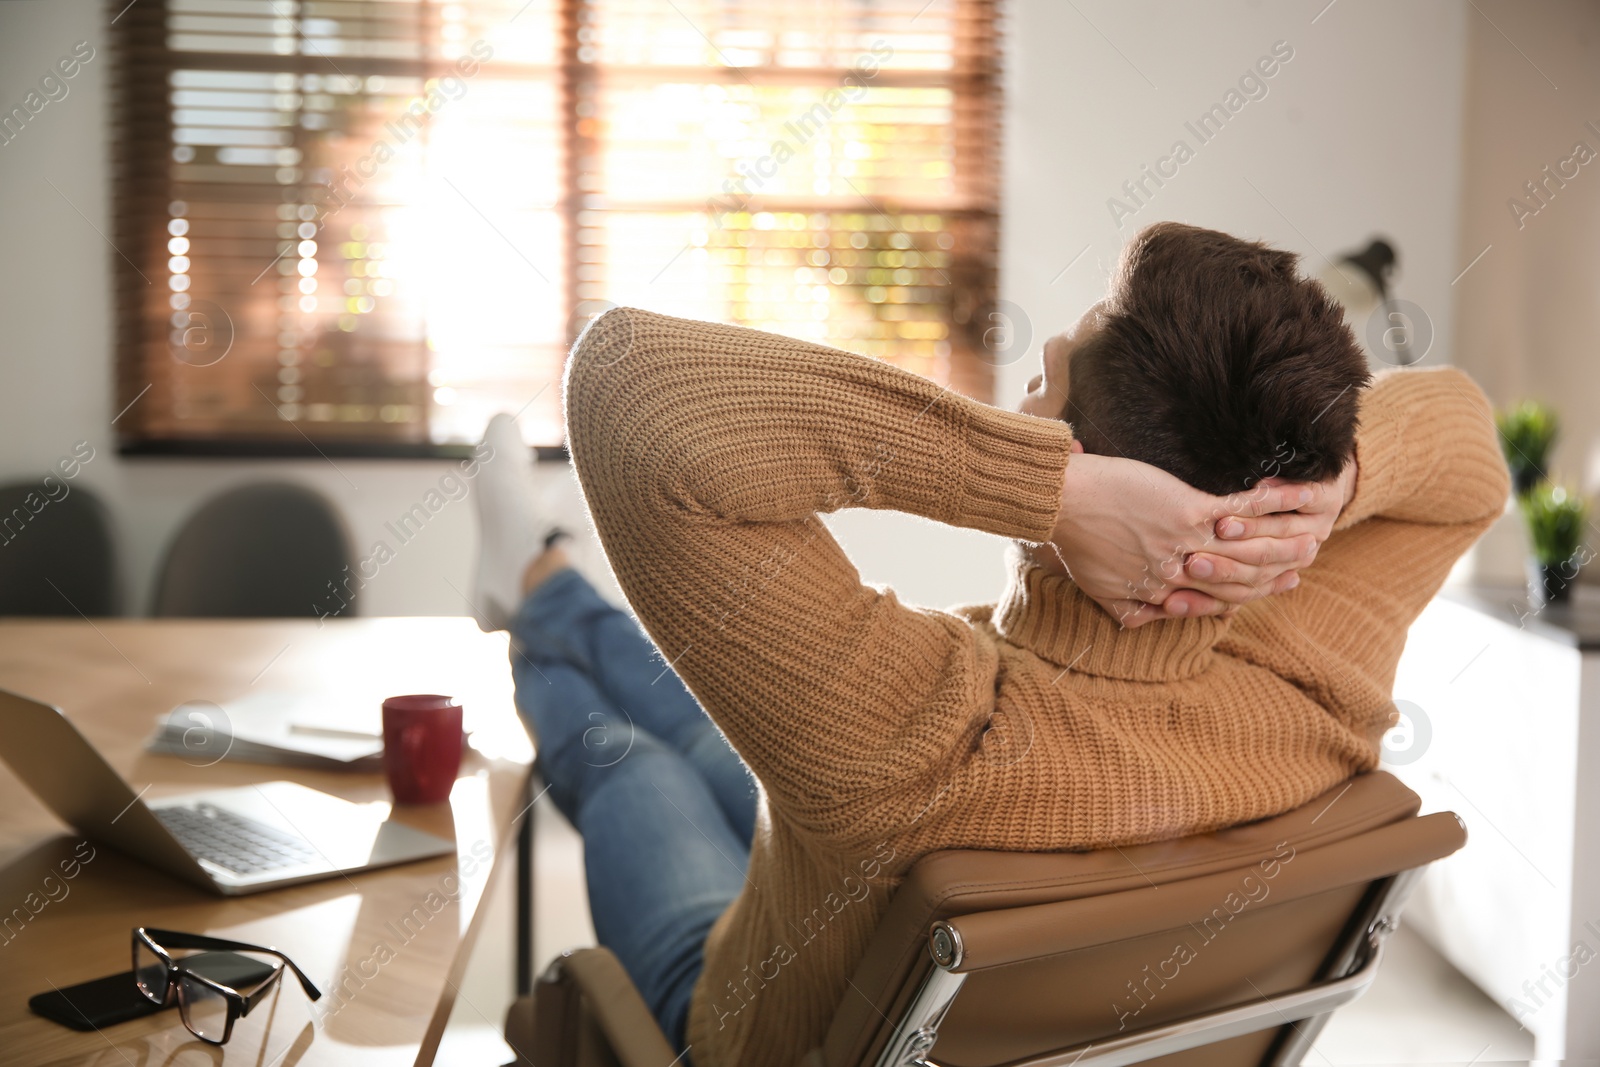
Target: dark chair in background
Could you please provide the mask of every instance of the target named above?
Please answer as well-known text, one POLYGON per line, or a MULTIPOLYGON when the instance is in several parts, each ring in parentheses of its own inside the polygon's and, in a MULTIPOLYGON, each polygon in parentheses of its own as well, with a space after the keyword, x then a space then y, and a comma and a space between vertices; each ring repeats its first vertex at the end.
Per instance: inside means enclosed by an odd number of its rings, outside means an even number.
POLYGON ((116 614, 119 605, 113 544, 108 513, 98 498, 85 488, 74 486, 57 500, 45 491, 42 480, 0 486, 0 616, 104 616, 116 614))
POLYGON ((184 523, 168 548, 152 600, 152 615, 167 617, 312 617, 338 609, 351 557, 344 529, 333 508, 321 495, 305 487, 282 483, 261 483, 226 491, 206 503, 184 523))

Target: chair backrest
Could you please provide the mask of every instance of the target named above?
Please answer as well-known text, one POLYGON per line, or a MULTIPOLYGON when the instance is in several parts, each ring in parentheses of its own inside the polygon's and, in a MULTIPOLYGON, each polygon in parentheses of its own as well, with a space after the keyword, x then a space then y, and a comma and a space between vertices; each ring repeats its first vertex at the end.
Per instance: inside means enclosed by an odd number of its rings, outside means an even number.
POLYGON ((43 479, 0 487, 0 616, 107 616, 118 611, 114 546, 106 507, 86 488, 53 478, 48 488, 43 479))
POLYGON ((1419 798, 1391 775, 1380 772, 1357 777, 1309 804, 1276 818, 1184 839, 1096 852, 1037 854, 966 851, 935 853, 920 860, 900 888, 855 974, 824 1044, 805 1061, 817 1067, 856 1067, 927 1060, 945 1067, 982 1067, 1029 1062, 1109 1065, 1147 1061, 1169 1067, 1297 1063, 1332 1007, 1359 994, 1370 980, 1381 945, 1370 929, 1393 924, 1416 871, 1459 848, 1466 838, 1459 819, 1447 812, 1418 818, 1419 798), (1213 1043, 1193 1048, 1202 1028, 1213 1043), (1168 1046, 1187 1050, 1150 1057, 1168 1046))
POLYGON ((350 594, 343 586, 350 557, 347 539, 334 509, 320 494, 301 486, 283 483, 260 483, 237 488, 214 497, 189 518, 169 545, 153 598, 152 614, 159 616, 217 617, 309 617, 337 608, 350 594))

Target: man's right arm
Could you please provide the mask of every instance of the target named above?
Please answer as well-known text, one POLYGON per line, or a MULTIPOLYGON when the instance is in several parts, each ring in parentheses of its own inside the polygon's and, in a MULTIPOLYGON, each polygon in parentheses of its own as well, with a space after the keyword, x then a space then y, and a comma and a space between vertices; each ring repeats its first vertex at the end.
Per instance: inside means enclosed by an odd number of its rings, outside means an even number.
POLYGON ((1504 511, 1510 480, 1500 451, 1490 405, 1476 383, 1455 368, 1392 372, 1379 378, 1363 397, 1357 442, 1355 489, 1314 563, 1302 572, 1299 589, 1242 608, 1227 639, 1227 650, 1278 673, 1331 708, 1354 710, 1379 700, 1386 708, 1407 629, 1443 584, 1454 564, 1504 511))

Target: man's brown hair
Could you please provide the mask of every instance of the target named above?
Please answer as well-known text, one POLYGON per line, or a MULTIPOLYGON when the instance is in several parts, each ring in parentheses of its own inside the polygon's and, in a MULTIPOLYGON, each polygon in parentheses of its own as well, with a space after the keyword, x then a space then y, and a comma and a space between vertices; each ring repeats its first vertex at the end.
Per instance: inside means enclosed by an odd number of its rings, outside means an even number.
POLYGON ((1342 310, 1321 285, 1297 274, 1297 255, 1206 229, 1164 221, 1144 229, 1123 251, 1098 328, 1071 355, 1066 419, 1088 452, 1133 458, 1158 466, 1197 488, 1218 495, 1244 490, 1266 476, 1316 482, 1336 474, 1353 454, 1360 392, 1370 380, 1366 358, 1343 320, 1342 310))

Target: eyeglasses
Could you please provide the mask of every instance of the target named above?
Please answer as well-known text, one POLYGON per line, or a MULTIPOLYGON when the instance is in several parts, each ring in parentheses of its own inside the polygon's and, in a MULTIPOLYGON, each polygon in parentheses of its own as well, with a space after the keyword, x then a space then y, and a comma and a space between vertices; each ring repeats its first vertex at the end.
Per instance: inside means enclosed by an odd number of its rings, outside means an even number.
POLYGON ((310 1000, 320 1000, 321 993, 303 972, 284 954, 272 948, 187 933, 151 928, 135 928, 131 939, 135 982, 143 996, 157 1005, 168 1006, 176 995, 182 1021, 189 1031, 204 1042, 220 1045, 228 1041, 235 1021, 245 1016, 278 984, 286 965, 292 971, 310 1000), (279 961, 258 988, 247 995, 185 966, 186 960, 173 958, 169 950, 183 949, 238 951, 275 956, 279 961))

